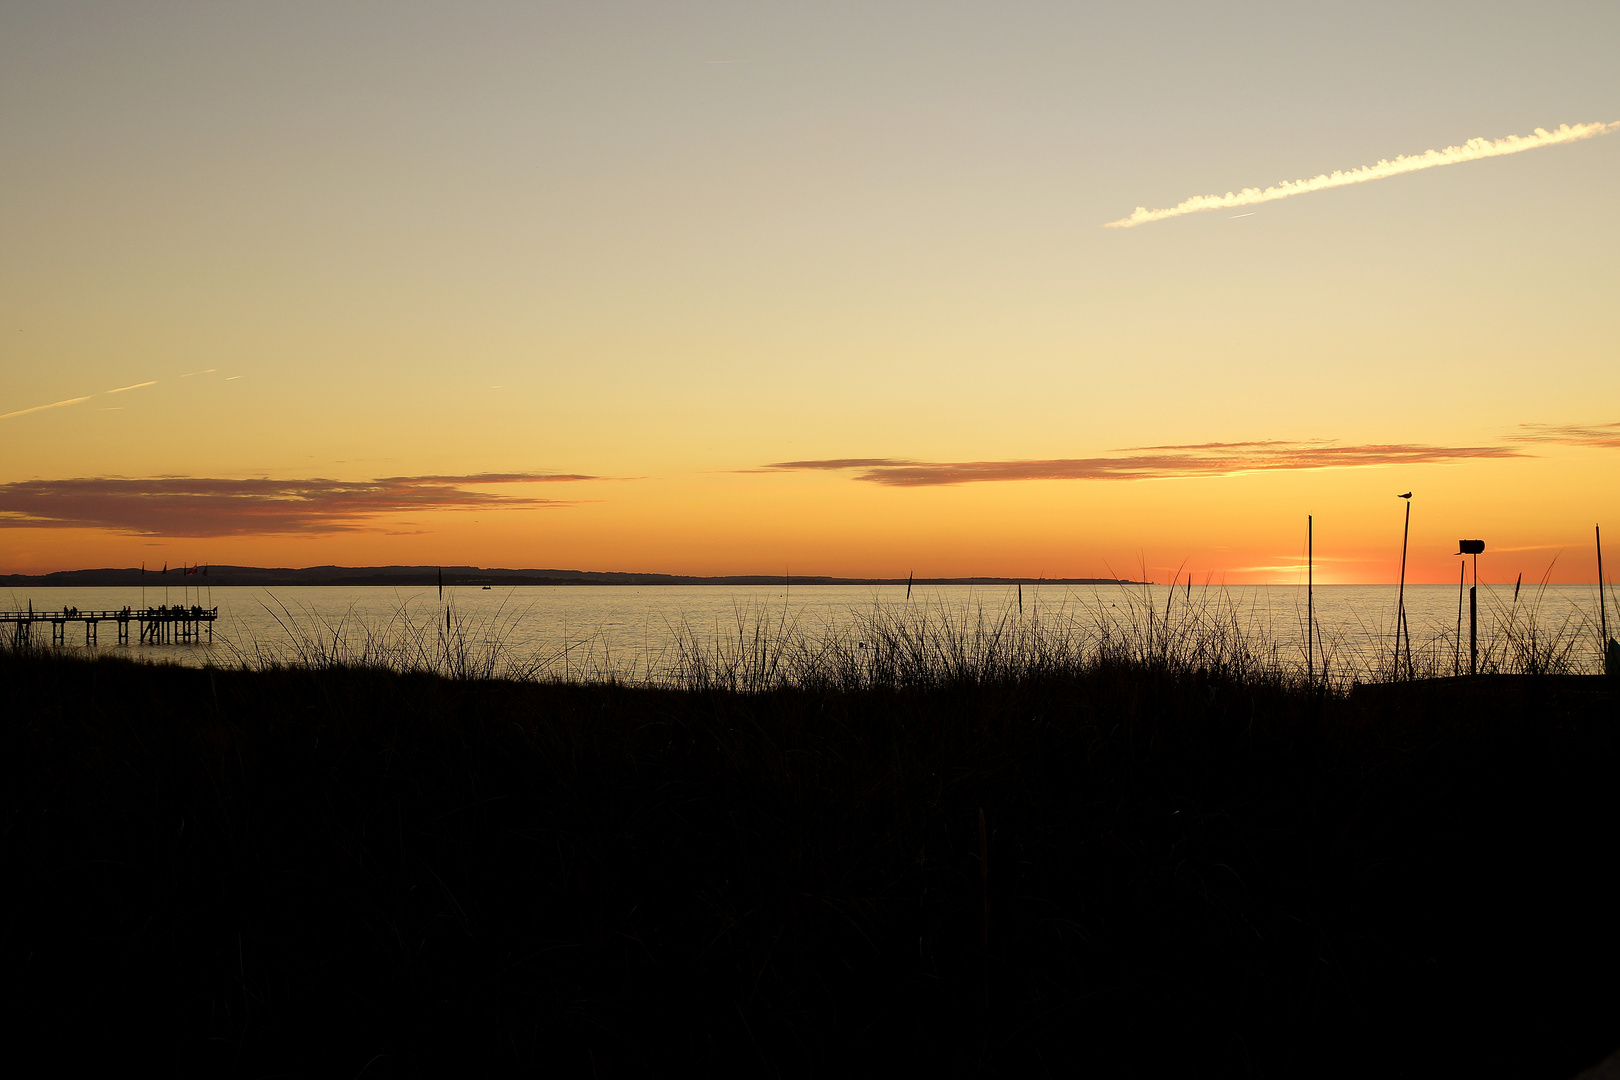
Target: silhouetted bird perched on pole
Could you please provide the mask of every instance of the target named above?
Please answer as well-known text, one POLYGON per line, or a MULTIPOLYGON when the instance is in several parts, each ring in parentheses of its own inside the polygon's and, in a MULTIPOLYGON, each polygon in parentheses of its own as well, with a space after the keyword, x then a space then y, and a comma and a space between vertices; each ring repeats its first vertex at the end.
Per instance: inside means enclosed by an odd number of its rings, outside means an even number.
POLYGON ((1408 499, 1412 499, 1412 492, 1408 492, 1398 496, 1399 498, 1408 499))

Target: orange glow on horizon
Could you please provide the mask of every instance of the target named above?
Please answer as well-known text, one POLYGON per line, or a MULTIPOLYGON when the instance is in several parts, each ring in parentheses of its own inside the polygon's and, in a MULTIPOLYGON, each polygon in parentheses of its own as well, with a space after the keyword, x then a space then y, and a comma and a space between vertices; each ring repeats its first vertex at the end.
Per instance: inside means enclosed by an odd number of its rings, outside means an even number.
MULTIPOLYGON (((1392 492, 1397 471, 1382 468, 1250 474, 1179 481, 1025 481, 895 489, 851 479, 846 474, 699 473, 672 480, 585 481, 569 484, 567 505, 403 513, 353 521, 349 530, 306 536, 141 537, 93 529, 10 529, 0 534, 11 573, 161 561, 273 566, 342 565, 457 565, 628 571, 704 576, 747 574, 854 577, 1113 577, 1165 581, 1191 573, 1197 582, 1296 584, 1305 578, 1305 512, 1315 515, 1315 579, 1320 584, 1393 582, 1398 573, 1403 505, 1392 492)), ((1408 581, 1444 583, 1454 578, 1458 537, 1486 537, 1482 572, 1496 580, 1587 582, 1596 579, 1590 520, 1548 515, 1546 507, 1577 503, 1576 493, 1596 491, 1609 463, 1600 453, 1568 457, 1421 467, 1404 472, 1415 490, 1408 581), (1535 493, 1535 500, 1502 498, 1511 469, 1529 473, 1512 485, 1535 493)), ((516 485, 523 495, 555 496, 564 484, 516 485)))

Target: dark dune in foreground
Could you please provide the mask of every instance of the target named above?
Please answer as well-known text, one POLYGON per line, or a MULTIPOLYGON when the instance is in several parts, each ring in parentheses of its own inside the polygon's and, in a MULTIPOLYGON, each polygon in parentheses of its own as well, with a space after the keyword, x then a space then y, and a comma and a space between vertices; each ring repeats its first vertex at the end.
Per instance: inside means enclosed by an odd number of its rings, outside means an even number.
POLYGON ((11 1054, 44 1048, 61 1068, 95 1055, 216 1074, 433 1075, 555 1071, 604 1076, 728 1069, 764 1075, 844 1074, 852 1069, 1106 1076, 1570 1076, 1620 1046, 1620 943, 1611 878, 1619 820, 1616 698, 1597 681, 1519 679, 1415 697, 1389 691, 1352 698, 1111 664, 1062 680, 897 691, 736 694, 460 681, 368 671, 215 672, 0 653, 4 740, 5 1004, 11 1054))

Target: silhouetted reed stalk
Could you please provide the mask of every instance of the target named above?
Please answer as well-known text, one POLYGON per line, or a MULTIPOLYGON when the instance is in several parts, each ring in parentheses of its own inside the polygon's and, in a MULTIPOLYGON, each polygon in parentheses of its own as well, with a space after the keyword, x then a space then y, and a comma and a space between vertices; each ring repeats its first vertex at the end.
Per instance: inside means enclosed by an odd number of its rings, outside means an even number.
POLYGON ((457 679, 506 679, 530 681, 545 677, 558 663, 559 655, 522 653, 509 643, 516 627, 531 614, 532 606, 513 610, 505 599, 491 615, 475 619, 457 610, 453 599, 427 617, 404 602, 382 622, 355 617, 352 607, 335 621, 308 608, 294 610, 276 598, 264 607, 283 632, 283 641, 237 643, 226 638, 221 641, 234 666, 259 670, 294 668, 322 669, 343 667, 384 669, 405 673, 433 673, 457 679))
MULTIPOLYGON (((1103 667, 1129 667, 1176 678, 1194 675, 1342 692, 1354 684, 1406 677, 1435 678, 1456 674, 1462 633, 1448 627, 1411 644, 1399 668, 1391 667, 1384 628, 1363 625, 1331 634, 1303 622, 1297 634, 1278 635, 1267 606, 1239 600, 1219 585, 1194 588, 1189 579, 1161 596, 1152 584, 1086 593, 1066 591, 1053 603, 1039 595, 998 604, 981 599, 956 604, 916 597, 905 603, 874 602, 837 622, 819 622, 787 606, 735 606, 729 621, 702 628, 683 621, 634 649, 616 648, 607 633, 567 633, 547 646, 517 645, 536 605, 513 606, 509 596, 489 615, 468 615, 451 598, 430 610, 403 602, 384 620, 360 618, 351 608, 336 618, 274 599, 265 607, 281 631, 281 640, 237 642, 222 634, 218 654, 228 666, 255 670, 361 668, 435 674, 463 680, 497 679, 536 682, 602 683, 758 693, 790 688, 831 690, 912 689, 1005 684, 1078 677, 1103 667)), ((1482 585, 1481 674, 1564 674, 1602 669, 1597 617, 1573 605, 1559 614, 1546 598, 1551 566, 1531 597, 1500 598, 1482 585)))
POLYGON ((953 606, 923 601, 901 606, 877 605, 854 613, 846 625, 814 629, 786 617, 772 619, 740 611, 727 633, 702 634, 689 626, 677 627, 674 664, 656 674, 659 682, 688 689, 763 692, 796 687, 822 690, 921 689, 1071 678, 1104 666, 1125 665, 1175 676, 1199 674, 1248 680, 1303 680, 1303 663, 1288 664, 1267 633, 1244 623, 1243 612, 1223 590, 1207 588, 1178 605, 1167 595, 1162 609, 1150 586, 1139 590, 1121 590, 1110 603, 1099 596, 1087 603, 1071 595, 1058 605, 1028 604, 1022 616, 1013 603, 998 611, 982 602, 953 606))
MULTIPOLYGON (((1258 604, 1244 605, 1224 589, 1209 586, 1160 599, 1151 585, 1082 597, 1069 593, 1057 605, 1027 604, 1022 614, 1013 602, 999 609, 982 601, 955 606, 926 601, 892 606, 875 603, 838 626, 811 627, 787 615, 737 609, 732 626, 705 633, 687 625, 678 626, 670 664, 651 657, 644 669, 650 682, 689 689, 764 692, 792 687, 841 690, 937 688, 1075 677, 1102 666, 1123 665, 1178 678, 1198 674, 1253 683, 1313 685, 1342 692, 1355 683, 1453 675, 1461 641, 1443 629, 1425 640, 1409 639, 1399 667, 1379 663, 1378 632, 1325 634, 1319 626, 1303 628, 1298 641, 1283 642, 1258 604), (1313 634, 1310 663, 1304 634, 1313 634)), ((1489 674, 1568 674, 1590 669, 1584 642, 1596 632, 1594 619, 1573 605, 1561 614, 1548 614, 1546 574, 1532 601, 1501 603, 1485 590, 1480 671, 1489 674)))
MULTIPOLYGON (((1594 615, 1572 605, 1560 613, 1544 602, 1550 568, 1529 602, 1498 596, 1486 586, 1480 586, 1479 671, 1481 675, 1560 675, 1598 672, 1602 667, 1591 662, 1588 643, 1599 636, 1594 615)), ((1455 676, 1460 669, 1460 656, 1467 632, 1460 621, 1455 631, 1448 629, 1412 646, 1411 670, 1415 678, 1428 679, 1455 676)))

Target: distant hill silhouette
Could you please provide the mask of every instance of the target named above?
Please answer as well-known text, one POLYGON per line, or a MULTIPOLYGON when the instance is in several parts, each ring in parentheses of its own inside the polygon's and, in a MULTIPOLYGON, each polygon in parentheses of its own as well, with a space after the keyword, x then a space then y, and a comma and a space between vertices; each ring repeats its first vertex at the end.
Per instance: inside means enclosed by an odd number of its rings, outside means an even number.
MULTIPOLYGON (((905 585, 908 578, 851 578, 787 575, 736 575, 707 577, 646 573, 588 571, 564 569, 510 569, 463 566, 421 566, 269 568, 211 564, 187 580, 195 584, 205 576, 208 584, 218 586, 434 586, 441 580, 445 586, 496 585, 905 585)), ((159 570, 134 568, 105 568, 60 571, 42 575, 0 574, 0 584, 14 587, 127 586, 182 581, 184 572, 171 565, 166 576, 159 570)), ((1098 578, 959 577, 910 579, 914 585, 1095 585, 1140 584, 1126 579, 1098 578)))

